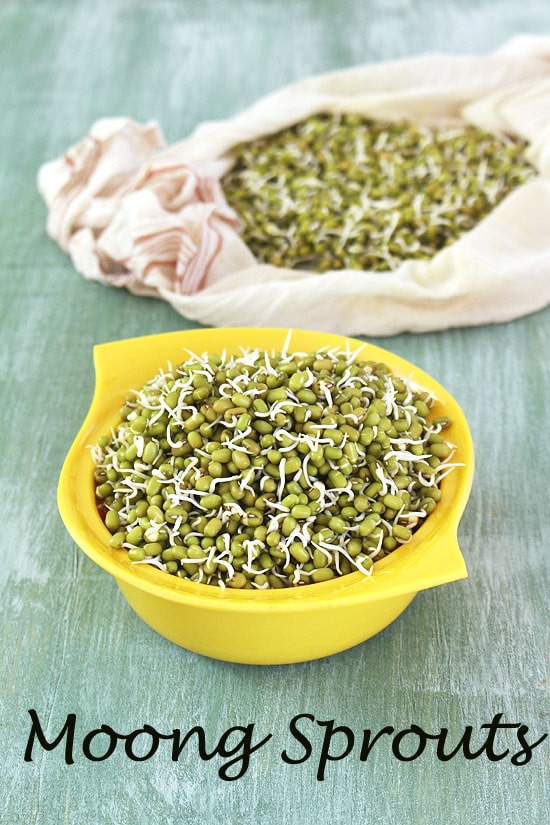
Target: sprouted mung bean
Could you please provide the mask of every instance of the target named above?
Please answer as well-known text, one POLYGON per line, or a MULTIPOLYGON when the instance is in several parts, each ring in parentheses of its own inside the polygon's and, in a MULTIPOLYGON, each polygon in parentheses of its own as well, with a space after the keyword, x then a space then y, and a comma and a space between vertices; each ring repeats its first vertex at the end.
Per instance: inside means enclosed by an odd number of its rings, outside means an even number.
POLYGON ((242 220, 242 237, 260 261, 279 266, 320 271, 347 269, 385 271, 394 269, 405 259, 428 259, 477 224, 513 189, 536 174, 524 155, 526 143, 503 134, 497 135, 470 126, 432 130, 404 122, 371 121, 357 115, 347 114, 339 116, 317 115, 278 133, 235 148, 235 165, 222 181, 226 198, 242 220))
POLYGON ((181 365, 159 373, 142 388, 128 396, 121 410, 121 424, 92 449, 95 465, 95 490, 99 510, 111 535, 111 547, 125 549, 133 562, 152 564, 169 573, 199 583, 250 589, 280 588, 326 581, 358 570, 369 576, 375 562, 410 540, 413 533, 436 507, 441 495, 440 482, 453 468, 454 447, 441 434, 450 423, 448 417, 429 418, 434 398, 378 362, 360 360, 360 350, 322 349, 311 353, 268 352, 260 349, 242 350, 241 355, 193 355, 181 365))

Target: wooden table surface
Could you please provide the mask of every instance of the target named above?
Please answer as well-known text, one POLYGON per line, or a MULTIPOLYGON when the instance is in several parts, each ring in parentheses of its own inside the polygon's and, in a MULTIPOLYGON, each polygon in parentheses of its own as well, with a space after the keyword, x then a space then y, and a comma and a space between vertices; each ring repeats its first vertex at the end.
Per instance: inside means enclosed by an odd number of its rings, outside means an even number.
MULTIPOLYGON (((430 50, 480 53, 496 47, 516 33, 550 32, 550 14, 546 0, 390 0, 240 0, 2 0, 0 7, 0 310, 1 602, 0 752, 5 759, 0 781, 0 821, 6 825, 96 825, 282 823, 420 823, 536 825, 550 821, 547 784, 548 739, 522 757, 522 737, 531 745, 547 731, 548 507, 549 309, 505 325, 378 339, 378 343, 415 362, 453 392, 469 419, 476 447, 477 469, 472 495, 458 533, 470 578, 422 593, 395 623, 372 640, 334 657, 293 666, 251 667, 209 660, 172 645, 149 629, 129 608, 112 580, 75 548, 56 511, 56 485, 62 461, 89 406, 93 390, 92 346, 116 338, 196 327, 165 304, 85 281, 45 232, 45 210, 34 183, 38 167, 84 135, 96 117, 125 114, 141 121, 158 119, 169 142, 185 136, 201 120, 228 116, 268 91, 312 73, 430 50), (97 735, 87 751, 86 735, 104 724, 125 735, 146 724, 165 734, 201 725, 211 760, 202 759, 195 735, 175 762, 165 739, 151 758, 135 762, 126 755, 122 739, 109 759, 93 761, 111 739, 97 735), (223 778, 231 743, 229 728, 251 724, 255 743, 271 732, 272 738, 252 754, 247 771, 233 782, 223 778), (32 728, 30 709, 50 743, 75 714, 74 764, 66 764, 64 743, 49 752, 35 737, 31 762, 24 759, 32 728), (354 746, 346 757, 327 762, 323 780, 317 772, 329 720, 353 733, 354 746), (436 734, 447 727, 447 751, 457 746, 469 728, 476 758, 468 759, 461 748, 448 762, 437 758, 436 742, 418 733, 436 734), (281 752, 296 760, 308 754, 289 726, 301 714, 300 726, 312 752, 300 762, 286 763, 281 752), (360 759, 363 729, 374 735, 389 725, 364 760, 360 759), (424 752, 408 762, 405 758, 424 742, 424 752)), ((342 754, 350 733, 333 733, 330 754, 342 754)))

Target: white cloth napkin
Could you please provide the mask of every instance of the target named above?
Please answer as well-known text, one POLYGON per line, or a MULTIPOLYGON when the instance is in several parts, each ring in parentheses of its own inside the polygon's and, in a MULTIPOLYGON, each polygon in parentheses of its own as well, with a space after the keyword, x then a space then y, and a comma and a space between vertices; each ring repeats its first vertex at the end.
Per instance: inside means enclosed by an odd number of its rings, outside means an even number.
POLYGON ((157 123, 142 125, 122 117, 97 120, 87 136, 60 157, 43 165, 37 182, 49 210, 47 229, 84 277, 166 300, 184 316, 214 326, 283 326, 324 330, 342 334, 384 335, 508 321, 540 309, 550 303, 550 37, 518 36, 490 55, 471 57, 435 53, 320 75, 280 89, 228 120, 202 123, 188 138, 167 148, 157 123), (238 233, 239 219, 226 202, 219 180, 232 165, 232 146, 287 127, 318 112, 356 112, 372 118, 405 119, 429 126, 470 123, 494 131, 507 131, 529 141, 529 158, 539 172, 534 179, 515 190, 472 230, 428 261, 406 260, 392 272, 342 270, 321 274, 259 264, 238 233))

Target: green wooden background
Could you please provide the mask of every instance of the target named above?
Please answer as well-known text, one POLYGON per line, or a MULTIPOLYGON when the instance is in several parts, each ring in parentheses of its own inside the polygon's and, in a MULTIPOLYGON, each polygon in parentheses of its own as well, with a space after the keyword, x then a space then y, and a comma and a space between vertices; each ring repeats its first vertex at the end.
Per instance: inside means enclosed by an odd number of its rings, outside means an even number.
POLYGON ((272 0, 0 0, 0 302, 1 623, 0 753, 6 758, 0 781, 0 821, 9 825, 203 823, 415 823, 538 825, 549 820, 547 739, 526 766, 510 764, 517 744, 513 730, 497 741, 511 754, 497 763, 487 759, 438 761, 431 745, 416 761, 400 762, 381 739, 366 762, 359 761, 359 744, 346 759, 330 764, 323 783, 315 777, 322 730, 315 725, 312 757, 302 764, 284 764, 280 751, 303 752, 287 731, 290 720, 299 712, 350 727, 359 739, 364 728, 405 730, 412 722, 432 734, 445 726, 456 743, 467 725, 474 727, 473 744, 484 741, 478 729, 500 712, 506 722, 528 725, 532 741, 547 731, 548 507, 549 310, 506 325, 382 339, 377 342, 412 360, 448 387, 469 417, 477 452, 477 476, 459 536, 471 577, 420 595, 394 624, 372 640, 340 655, 301 665, 253 668, 207 660, 164 641, 132 614, 112 580, 75 549, 57 514, 55 491, 62 460, 88 408, 93 389, 92 346, 100 341, 194 327, 165 304, 84 281, 45 233, 45 209, 34 185, 38 166, 84 135, 96 117, 125 114, 142 121, 158 118, 169 142, 183 137, 201 120, 227 116, 286 82, 329 69, 432 50, 481 53, 522 32, 550 32, 550 13, 546 0, 272 0), (203 725, 211 750, 227 728, 252 722, 256 740, 271 732, 274 738, 254 755, 245 777, 229 783, 219 778, 220 758, 202 762, 193 746, 174 764, 163 746, 148 762, 131 763, 120 749, 107 761, 92 763, 83 757, 80 744, 85 733, 105 723, 126 734, 146 723, 163 732, 203 725), (60 748, 49 753, 36 746, 32 763, 23 759, 30 728, 29 708, 35 708, 49 737, 56 735, 69 713, 77 714, 76 764, 66 765, 60 748))

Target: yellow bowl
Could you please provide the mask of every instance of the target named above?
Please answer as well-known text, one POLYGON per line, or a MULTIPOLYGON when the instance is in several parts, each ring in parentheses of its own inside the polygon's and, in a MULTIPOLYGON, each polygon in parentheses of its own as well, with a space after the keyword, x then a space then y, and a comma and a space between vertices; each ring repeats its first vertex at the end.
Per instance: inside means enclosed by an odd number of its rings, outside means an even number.
POLYGON ((67 529, 80 548, 103 569, 113 575, 129 604, 146 623, 171 641, 197 653, 224 660, 252 664, 280 664, 310 660, 339 652, 366 640, 386 627, 407 607, 418 591, 468 576, 457 542, 457 527, 467 501, 473 479, 474 455, 468 424, 458 404, 440 384, 408 362, 379 347, 332 334, 292 330, 289 351, 311 351, 324 346, 364 346, 361 357, 385 362, 395 373, 409 378, 438 398, 432 414, 449 416, 453 422, 445 436, 457 446, 455 461, 462 463, 442 481, 442 499, 434 512, 414 534, 412 540, 375 564, 370 578, 358 572, 328 581, 297 588, 262 591, 238 591, 201 585, 175 577, 146 564, 133 565, 126 552, 109 547, 110 536, 96 510, 92 461, 89 446, 119 422, 119 409, 129 390, 140 387, 168 363, 175 365, 188 357, 187 351, 240 353, 240 347, 281 350, 289 333, 287 329, 221 328, 171 333, 118 341, 95 347, 96 388, 90 410, 65 460, 58 487, 58 507, 67 529))

